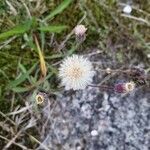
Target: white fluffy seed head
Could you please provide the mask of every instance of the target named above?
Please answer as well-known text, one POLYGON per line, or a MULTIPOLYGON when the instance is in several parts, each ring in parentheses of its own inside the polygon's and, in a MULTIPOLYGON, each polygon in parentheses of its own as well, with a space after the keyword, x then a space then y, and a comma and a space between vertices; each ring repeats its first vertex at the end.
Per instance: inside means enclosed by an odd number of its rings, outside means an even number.
POLYGON ((84 35, 87 29, 84 25, 77 25, 74 30, 74 33, 78 36, 79 36, 82 35, 80 36, 84 35))
POLYGON ((59 76, 61 80, 61 85, 62 83, 63 87, 64 85, 66 90, 72 89, 74 90, 85 89, 87 85, 91 83, 95 72, 93 71, 93 67, 91 62, 87 59, 82 56, 74 55, 70 57, 68 57, 64 60, 60 66, 59 71, 59 76))
POLYGON ((130 5, 126 5, 123 9, 123 12, 127 14, 130 14, 132 11, 132 7, 130 5))

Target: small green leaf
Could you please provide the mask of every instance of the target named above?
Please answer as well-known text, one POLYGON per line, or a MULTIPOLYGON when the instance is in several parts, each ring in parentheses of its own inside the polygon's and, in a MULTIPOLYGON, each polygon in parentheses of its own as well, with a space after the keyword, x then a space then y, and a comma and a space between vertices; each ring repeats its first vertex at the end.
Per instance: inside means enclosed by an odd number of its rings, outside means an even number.
POLYGON ((25 73, 28 71, 26 69, 20 62, 19 65, 18 65, 22 72, 25 73))
POLYGON ((51 59, 49 60, 53 59, 62 58, 65 56, 62 54, 52 54, 54 55, 46 56, 45 59, 51 59))
POLYGON ((70 50, 68 50, 67 55, 68 56, 72 55, 78 48, 79 48, 80 44, 79 42, 78 44, 74 45, 73 44, 70 50))
POLYGON ((37 63, 33 65, 30 70, 29 70, 25 73, 20 76, 20 77, 15 80, 10 82, 8 86, 9 87, 13 88, 14 87, 15 87, 23 82, 28 78, 30 73, 32 73, 32 72, 35 68, 37 65, 37 63))
MULTIPOLYGON (((25 67, 20 63, 18 64, 20 65, 18 65, 21 71, 25 74, 27 71, 25 67)), ((27 78, 30 83, 32 83, 30 76, 28 74, 27 78)))
POLYGON ((52 73, 57 75, 58 74, 58 70, 52 66, 50 65, 48 66, 50 70, 52 73))
POLYGON ((49 15, 43 20, 46 21, 49 19, 51 19, 56 15, 60 13, 66 8, 67 8, 67 6, 73 1, 71 0, 64 0, 59 6, 50 13, 50 15, 49 15))
POLYGON ((119 63, 123 63, 123 54, 121 52, 117 52, 119 53, 116 53, 116 57, 119 62, 119 63))
POLYGON ((66 29, 67 27, 68 26, 60 25, 58 26, 43 26, 39 28, 40 31, 54 33, 59 33, 66 29))
POLYGON ((22 34, 28 31, 31 27, 33 23, 33 20, 28 20, 23 24, 19 25, 5 32, 0 34, 0 40, 5 39, 9 38, 8 37, 20 34, 22 34))
POLYGON ((30 88, 22 87, 15 87, 11 89, 13 90, 13 91, 17 93, 20 93, 25 92, 30 90, 30 88))

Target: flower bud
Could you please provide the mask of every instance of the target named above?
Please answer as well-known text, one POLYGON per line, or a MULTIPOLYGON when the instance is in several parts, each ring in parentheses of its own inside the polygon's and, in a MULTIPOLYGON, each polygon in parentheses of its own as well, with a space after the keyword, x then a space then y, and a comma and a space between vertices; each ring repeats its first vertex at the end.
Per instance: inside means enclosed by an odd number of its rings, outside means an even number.
POLYGON ((38 104, 42 104, 44 101, 44 96, 41 94, 37 94, 36 97, 36 103, 38 104))
POLYGON ((74 30, 74 32, 76 36, 77 41, 82 42, 85 40, 85 33, 87 29, 84 25, 77 25, 74 30))
POLYGON ((135 83, 131 81, 132 82, 122 83, 116 84, 114 88, 115 92, 120 93, 128 93, 134 90, 135 88, 135 83))
POLYGON ((112 72, 113 71, 109 68, 106 68, 106 72, 107 74, 111 74, 112 72))
POLYGON ((115 92, 120 93, 125 93, 125 88, 124 83, 118 83, 120 84, 116 84, 114 88, 115 92))
POLYGON ((87 27, 86 29, 84 25, 77 25, 74 30, 75 34, 77 35, 81 35, 85 34, 85 33, 87 29, 87 27))
POLYGON ((130 82, 125 83, 124 87, 125 85, 125 89, 127 93, 133 91, 135 88, 135 83, 131 81, 132 82, 130 82))

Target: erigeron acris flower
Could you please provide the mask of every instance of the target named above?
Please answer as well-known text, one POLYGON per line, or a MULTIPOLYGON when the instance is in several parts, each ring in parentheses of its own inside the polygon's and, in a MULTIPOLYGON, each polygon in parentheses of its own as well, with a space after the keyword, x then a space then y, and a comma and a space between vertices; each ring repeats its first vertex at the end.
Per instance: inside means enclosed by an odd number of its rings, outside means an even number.
POLYGON ((135 83, 132 81, 124 83, 119 83, 115 85, 114 90, 118 93, 128 93, 134 90, 135 88, 135 83))
POLYGON ((133 91, 135 88, 135 84, 132 80, 131 82, 127 82, 124 86, 125 86, 125 89, 127 93, 133 91))
POLYGON ((74 90, 85 89, 87 85, 89 85, 92 81, 92 79, 95 73, 93 69, 92 63, 86 58, 85 58, 82 56, 76 55, 72 55, 72 56, 65 58, 60 66, 59 71, 59 78, 61 79, 61 83, 63 87, 64 85, 66 90, 72 89, 74 90))
POLYGON ((82 43, 86 38, 86 34, 85 34, 87 30, 87 28, 83 25, 78 25, 74 28, 74 32, 76 36, 76 41, 82 43))
POLYGON ((42 104, 44 101, 44 96, 43 95, 39 93, 39 94, 36 95, 36 103, 38 104, 42 104))
POLYGON ((74 30, 75 35, 79 36, 80 34, 80 36, 84 35, 87 29, 84 25, 77 25, 74 30))

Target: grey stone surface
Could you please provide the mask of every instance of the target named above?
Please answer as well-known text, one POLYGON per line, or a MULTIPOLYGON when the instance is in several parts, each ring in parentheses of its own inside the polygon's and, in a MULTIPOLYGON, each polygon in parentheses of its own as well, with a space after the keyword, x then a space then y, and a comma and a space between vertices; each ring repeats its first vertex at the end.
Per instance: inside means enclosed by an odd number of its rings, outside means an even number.
MULTIPOLYGON (((87 87, 85 90, 73 92, 71 91, 67 92, 63 91, 57 96, 53 103, 52 109, 45 109, 45 116, 49 116, 47 115, 50 114, 49 123, 49 129, 47 132, 46 136, 41 142, 45 145, 52 150, 150 150, 150 91, 143 88, 137 88, 129 94, 117 94, 113 92, 109 91, 103 91, 98 88, 91 87, 87 87)), ((102 81, 103 77, 98 73, 94 80, 95 83, 102 81)), ((96 65, 95 68, 98 72, 100 66, 96 65)), ((39 150, 43 150, 42 146, 40 146, 39 150)))
POLYGON ((43 142, 46 145, 51 149, 56 150, 60 149, 71 150, 85 149, 86 150, 149 150, 150 148, 150 93, 145 93, 142 91, 138 90, 134 93, 127 95, 121 95, 117 96, 114 94, 109 94, 105 92, 102 92, 98 89, 93 88, 89 87, 83 91, 79 91, 75 93, 70 96, 70 93, 62 94, 56 99, 56 106, 50 118, 51 122, 51 128, 43 142), (95 130, 99 133, 95 136, 92 136, 91 131, 95 130))

